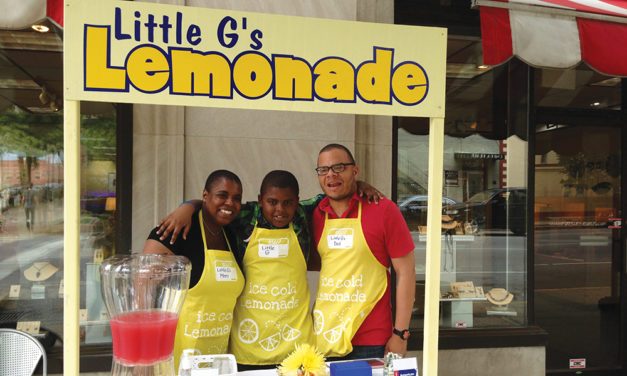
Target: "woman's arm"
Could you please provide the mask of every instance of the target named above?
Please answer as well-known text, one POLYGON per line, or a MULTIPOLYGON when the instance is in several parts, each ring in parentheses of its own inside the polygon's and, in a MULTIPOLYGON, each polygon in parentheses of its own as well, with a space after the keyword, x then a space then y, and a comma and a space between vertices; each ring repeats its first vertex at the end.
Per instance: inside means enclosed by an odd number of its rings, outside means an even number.
POLYGON ((174 253, 169 249, 161 243, 155 240, 151 239, 147 239, 144 248, 142 252, 144 254, 160 254, 173 255, 174 253))

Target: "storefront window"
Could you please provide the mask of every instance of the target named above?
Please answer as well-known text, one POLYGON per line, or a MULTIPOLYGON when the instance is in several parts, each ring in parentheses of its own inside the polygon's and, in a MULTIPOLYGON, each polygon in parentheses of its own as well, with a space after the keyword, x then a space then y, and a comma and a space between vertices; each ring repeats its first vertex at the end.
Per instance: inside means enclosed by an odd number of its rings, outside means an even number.
MULTIPOLYGON (((576 77, 577 85, 563 85, 558 81, 538 86, 544 79, 539 79, 534 92, 540 104, 546 104, 549 99, 554 107, 536 107, 535 123, 534 269, 534 294, 535 320, 548 334, 547 348, 547 369, 563 369, 569 364, 570 354, 583 354, 589 367, 621 366, 621 316, 623 253, 621 226, 623 216, 622 179, 622 142, 625 122, 621 112, 621 78, 602 76, 586 67, 581 66, 560 73, 565 77, 576 77), (563 98, 554 104, 556 98, 563 98)), ((538 70, 536 76, 547 75, 547 70, 538 70)))
MULTIPOLYGON (((35 333, 46 347, 59 346, 63 329, 63 118, 61 113, 33 114, 12 106, 0 113, 0 132, 3 136, 0 145, 0 201, 2 212, 0 219, 1 262, 0 267, 0 289, 4 291, 0 304, 0 325, 7 327, 18 327, 35 333)), ((81 338, 85 343, 110 342, 110 336, 100 294, 98 267, 101 260, 114 252, 115 189, 115 114, 109 105, 109 113, 82 116, 81 139, 82 149, 81 216, 81 274, 83 281, 81 292, 84 302, 85 314, 81 338)))
MULTIPOLYGON (((42 35, 31 30, 0 32, 0 147, 0 327, 17 328, 34 334, 49 352, 49 371, 57 371, 63 346, 63 278, 64 270, 63 247, 64 215, 63 211, 64 179, 62 69, 62 41, 51 24, 50 32, 42 35)), ((111 103, 81 103, 81 216, 80 220, 81 324, 80 339, 82 345, 104 344, 108 347, 112 341, 104 306, 101 299, 98 268, 101 261, 115 252, 116 189, 116 110, 111 103)))
POLYGON ((582 64, 573 69, 537 69, 534 78, 534 91, 535 105, 539 107, 544 107, 598 110, 602 109, 621 110, 621 96, 620 92, 621 78, 605 76, 582 64))
POLYGON ((82 166, 81 183, 81 261, 81 275, 85 281, 84 305, 82 305, 84 319, 81 326, 81 340, 86 344, 111 343, 111 335, 105 306, 101 296, 99 266, 102 261, 115 253, 116 189, 116 121, 115 113, 112 107, 110 112, 96 115, 82 116, 81 123, 82 166))
MULTIPOLYGON (((516 61, 485 71, 476 68, 476 57, 465 62, 449 58, 445 128, 444 153, 443 211, 442 215, 440 328, 478 328, 526 326, 527 288, 526 262, 527 258, 527 128, 524 112, 526 65, 516 61)), ((415 251, 417 288, 412 327, 421 328, 423 324, 426 241, 428 162, 428 119, 398 118, 397 203, 412 233, 416 247, 415 251)), ((449 56, 452 46, 473 50, 473 41, 449 41, 449 56)))

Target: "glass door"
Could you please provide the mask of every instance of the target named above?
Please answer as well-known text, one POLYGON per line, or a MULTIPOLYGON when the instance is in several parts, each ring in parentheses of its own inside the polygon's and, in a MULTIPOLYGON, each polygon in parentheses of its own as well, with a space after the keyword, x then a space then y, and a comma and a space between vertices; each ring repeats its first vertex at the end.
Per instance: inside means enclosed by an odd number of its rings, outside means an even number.
POLYGON ((596 124, 581 124, 537 124, 536 129, 534 222, 535 226, 535 322, 548 332, 546 365, 548 373, 587 371, 591 369, 615 369, 621 366, 620 341, 620 268, 621 170, 621 131, 619 127, 596 124))

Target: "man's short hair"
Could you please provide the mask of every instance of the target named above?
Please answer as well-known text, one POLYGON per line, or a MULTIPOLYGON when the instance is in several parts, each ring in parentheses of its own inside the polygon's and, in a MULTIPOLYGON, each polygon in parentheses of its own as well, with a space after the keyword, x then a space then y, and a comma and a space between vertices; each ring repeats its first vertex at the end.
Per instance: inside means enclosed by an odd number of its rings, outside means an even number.
POLYGON ((327 145, 320 150, 319 155, 324 152, 326 152, 335 149, 339 149, 345 151, 348 155, 351 163, 355 163, 354 157, 353 156, 350 150, 346 147, 340 144, 334 143, 332 143, 327 145))
POLYGON ((268 173, 264 178, 261 184, 260 190, 260 194, 263 195, 268 189, 273 187, 282 188, 290 188, 298 197, 299 193, 299 186, 296 178, 293 174, 288 171, 282 170, 273 170, 268 173))
POLYGON ((234 173, 230 171, 226 170, 215 170, 207 177, 204 189, 208 192, 210 191, 213 184, 218 180, 222 178, 233 181, 242 187, 242 184, 238 176, 234 173))

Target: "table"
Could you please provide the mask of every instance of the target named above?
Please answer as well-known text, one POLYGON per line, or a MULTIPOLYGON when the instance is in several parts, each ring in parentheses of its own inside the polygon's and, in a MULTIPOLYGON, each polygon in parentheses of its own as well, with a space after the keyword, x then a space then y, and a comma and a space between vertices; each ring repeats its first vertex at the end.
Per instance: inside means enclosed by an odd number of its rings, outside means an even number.
POLYGON ((277 370, 275 369, 268 369, 264 370, 260 370, 242 371, 237 373, 238 376, 277 376, 277 370))
MULTIPOLYGON (((277 376, 277 372, 276 369, 265 369, 267 370, 262 370, 242 371, 237 373, 238 376, 277 376)), ((372 373, 373 376, 383 376, 383 368, 373 368, 372 373)))

